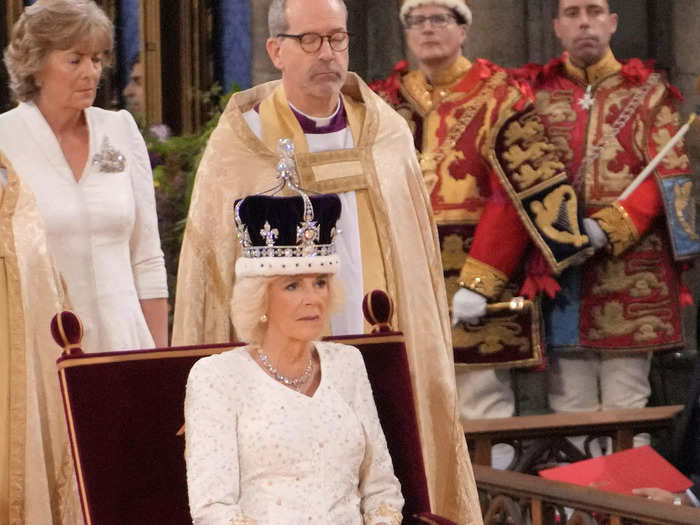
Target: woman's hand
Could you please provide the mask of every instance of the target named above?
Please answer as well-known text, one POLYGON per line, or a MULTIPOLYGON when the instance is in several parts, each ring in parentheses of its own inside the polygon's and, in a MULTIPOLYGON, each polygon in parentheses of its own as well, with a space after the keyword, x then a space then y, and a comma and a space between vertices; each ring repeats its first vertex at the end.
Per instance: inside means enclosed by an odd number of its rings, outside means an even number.
POLYGON ((689 503, 687 496, 683 493, 679 494, 675 494, 659 488, 640 488, 636 489, 633 489, 632 493, 655 501, 672 504, 677 504, 688 505, 689 503))

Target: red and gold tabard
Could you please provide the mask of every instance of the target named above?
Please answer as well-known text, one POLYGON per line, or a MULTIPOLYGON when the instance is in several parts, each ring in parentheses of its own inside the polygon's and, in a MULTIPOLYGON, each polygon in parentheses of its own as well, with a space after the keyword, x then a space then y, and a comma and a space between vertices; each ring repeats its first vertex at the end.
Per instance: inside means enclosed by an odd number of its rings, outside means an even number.
MULTIPOLYGON (((585 215, 596 219, 607 235, 611 245, 610 253, 600 253, 580 267, 568 270, 560 278, 561 292, 546 310, 548 346, 555 349, 641 350, 678 348, 683 345, 681 306, 686 296, 679 277, 680 267, 675 261, 694 257, 700 250, 699 238, 695 229, 695 211, 689 161, 681 142, 663 159, 654 173, 625 199, 618 198, 678 130, 680 122, 673 100, 680 96, 661 76, 638 60, 632 60, 623 65, 609 52, 601 61, 585 70, 575 67, 565 55, 542 67, 529 65, 514 73, 530 83, 535 93, 537 111, 567 168, 572 186, 576 189, 585 215)), ((504 225, 493 232, 503 233, 504 225)))
MULTIPOLYGON (((407 120, 412 131, 439 233, 446 286, 449 298, 464 284, 495 301, 506 301, 518 293, 521 284, 517 278, 522 254, 538 227, 513 204, 521 198, 510 194, 505 187, 512 188, 511 179, 523 176, 523 168, 532 167, 531 172, 549 173, 548 177, 533 177, 528 190, 531 197, 550 190, 557 179, 566 182, 566 174, 535 113, 529 88, 522 88, 508 78, 504 70, 484 60, 472 63, 462 57, 430 83, 422 71, 409 71, 405 61, 398 63, 390 77, 371 86, 407 120), (481 264, 465 264, 477 226, 500 224, 502 221, 513 226, 507 231, 499 231, 499 249, 491 250, 481 264), (507 147, 497 148, 498 141, 507 142, 507 147)), ((456 362, 472 366, 531 366, 541 361, 540 327, 538 309, 534 307, 532 315, 507 312, 490 318, 478 327, 458 327, 453 332, 456 362)), ((578 235, 578 243, 565 241, 561 246, 567 246, 556 260, 560 270, 581 257, 581 247, 587 244, 587 237, 579 235, 575 199, 572 214, 565 223, 574 225, 574 234, 567 233, 572 239, 578 235)))

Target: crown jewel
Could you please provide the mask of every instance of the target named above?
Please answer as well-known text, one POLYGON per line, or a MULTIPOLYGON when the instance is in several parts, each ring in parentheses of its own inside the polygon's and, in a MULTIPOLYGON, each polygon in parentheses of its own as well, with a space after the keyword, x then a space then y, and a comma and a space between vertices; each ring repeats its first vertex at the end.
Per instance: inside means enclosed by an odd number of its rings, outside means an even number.
POLYGON ((239 270, 249 274, 295 273, 310 273, 312 269, 322 272, 334 271, 338 264, 335 242, 336 232, 335 224, 340 214, 340 200, 336 194, 310 196, 298 186, 294 156, 295 150, 293 142, 288 139, 281 139, 277 145, 281 158, 277 165, 277 174, 281 186, 288 186, 298 194, 291 197, 268 196, 263 194, 254 195, 235 201, 234 212, 237 236, 242 249, 241 256, 236 264, 236 271, 240 274, 239 270))

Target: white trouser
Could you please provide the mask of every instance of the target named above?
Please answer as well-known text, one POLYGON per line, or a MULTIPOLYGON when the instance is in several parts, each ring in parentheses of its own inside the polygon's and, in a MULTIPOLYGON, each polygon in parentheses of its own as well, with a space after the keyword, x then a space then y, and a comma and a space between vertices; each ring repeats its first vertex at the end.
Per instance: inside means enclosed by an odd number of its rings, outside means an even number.
MULTIPOLYGON (((456 380, 459 402, 459 414, 461 419, 500 418, 510 417, 514 415, 515 407, 515 401, 511 383, 511 376, 509 370, 486 369, 482 370, 466 371, 456 368, 456 380)), ((492 456, 491 463, 494 468, 501 469, 506 469, 514 457, 514 450, 510 445, 502 444, 497 444, 492 447, 492 456)))
POLYGON ((459 414, 461 419, 497 418, 510 417, 514 415, 515 402, 511 382, 510 370, 485 369, 481 370, 466 371, 456 368, 456 381, 460 407, 459 414))
POLYGON ((549 407, 556 412, 571 412, 639 408, 646 406, 651 392, 649 377, 651 353, 621 357, 602 356, 588 352, 585 356, 571 357, 552 356, 549 363, 549 407))
MULTIPOLYGON (((554 412, 573 412, 639 408, 646 407, 651 391, 649 377, 651 353, 630 356, 616 357, 588 353, 583 356, 571 357, 551 356, 549 363, 549 391, 548 395, 550 407, 554 412)), ((634 437, 634 446, 649 444, 650 439, 648 434, 640 434, 634 437)), ((582 449, 583 438, 571 440, 582 449)), ((610 443, 605 446, 610 451, 610 443)))

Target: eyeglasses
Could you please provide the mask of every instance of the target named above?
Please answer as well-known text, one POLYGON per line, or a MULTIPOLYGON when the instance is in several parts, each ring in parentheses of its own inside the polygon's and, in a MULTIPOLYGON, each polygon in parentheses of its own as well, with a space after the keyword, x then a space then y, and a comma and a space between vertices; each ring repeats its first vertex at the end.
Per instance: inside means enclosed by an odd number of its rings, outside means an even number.
POLYGON ((308 32, 300 34, 277 34, 277 37, 286 38, 292 38, 298 41, 303 51, 307 53, 315 53, 321 48, 324 40, 327 40, 331 49, 337 52, 345 51, 348 47, 351 34, 343 31, 339 31, 328 35, 323 35, 313 32, 308 32))
POLYGON ((432 28, 439 29, 446 27, 452 20, 456 21, 456 17, 454 15, 445 13, 440 13, 427 16, 420 15, 414 16, 407 16, 405 19, 405 25, 407 29, 422 28, 426 22, 429 22, 432 28))

